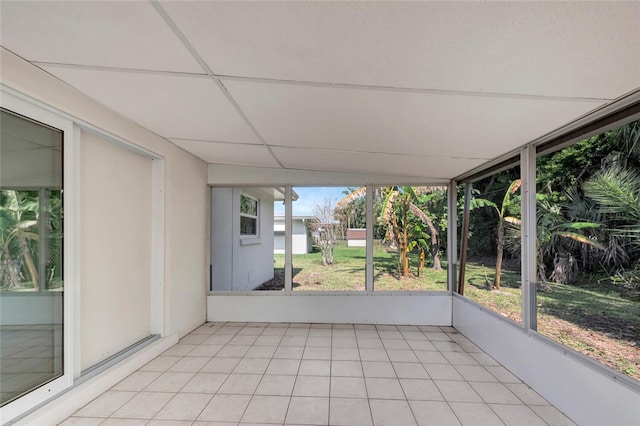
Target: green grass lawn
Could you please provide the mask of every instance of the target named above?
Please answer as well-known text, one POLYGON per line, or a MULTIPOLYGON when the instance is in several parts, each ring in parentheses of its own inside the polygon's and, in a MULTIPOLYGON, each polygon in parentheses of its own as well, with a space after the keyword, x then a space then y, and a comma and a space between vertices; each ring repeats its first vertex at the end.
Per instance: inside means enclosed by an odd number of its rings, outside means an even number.
MULTIPOLYGON (((358 291, 365 290, 365 270, 366 256, 364 247, 347 247, 345 242, 340 242, 334 249, 334 265, 322 266, 322 257, 319 251, 306 254, 297 254, 292 256, 293 268, 293 277, 292 282, 294 291, 358 291)), ((443 271, 433 271, 428 262, 417 278, 418 255, 411 255, 412 276, 403 278, 397 272, 397 255, 395 251, 388 251, 376 242, 374 248, 374 285, 376 290, 395 291, 421 291, 446 290, 447 282, 446 261, 443 261, 443 271)), ((276 270, 283 269, 284 263, 284 255, 274 255, 276 270)))
MULTIPOLYGON (((549 283, 552 292, 537 292, 538 317, 538 331, 543 334, 636 379, 640 379, 640 303, 625 297, 622 291, 613 284, 586 279, 581 285, 568 285, 549 283)), ((293 291, 365 291, 365 247, 347 247, 344 242, 335 247, 333 266, 322 266, 321 252, 293 255, 293 291)), ((522 317, 519 262, 506 260, 501 275, 502 283, 500 291, 491 290, 494 275, 495 258, 470 259, 467 265, 464 296, 518 323, 522 317)), ((396 251, 388 251, 377 243, 374 247, 374 288, 379 291, 430 291, 447 290, 446 259, 442 260, 443 271, 433 271, 428 258, 424 269, 418 278, 416 268, 418 263, 417 254, 411 257, 412 276, 403 278, 398 275, 396 251)), ((276 275, 283 276, 284 255, 275 255, 276 275)))

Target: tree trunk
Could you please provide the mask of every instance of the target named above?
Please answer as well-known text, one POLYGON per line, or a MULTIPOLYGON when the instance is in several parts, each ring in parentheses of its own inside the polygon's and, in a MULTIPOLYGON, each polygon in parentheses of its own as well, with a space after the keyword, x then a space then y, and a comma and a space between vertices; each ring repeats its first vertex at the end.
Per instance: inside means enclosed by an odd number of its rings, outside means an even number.
POLYGON ((40 284, 38 272, 27 244, 26 240, 23 235, 18 234, 18 241, 24 257, 26 265, 34 285, 34 290, 38 291, 40 288, 40 284))
POLYGON ((4 265, 9 275, 11 283, 10 288, 17 288, 21 287, 20 279, 17 274, 13 263, 8 251, 3 250, 1 258, 1 264, 4 265))
POLYGON ((493 285, 493 289, 500 290, 501 274, 502 262, 503 258, 504 236, 504 224, 501 218, 498 229, 497 244, 497 249, 496 270, 493 285))
MULTIPOLYGON (((403 245, 402 249, 404 254, 403 265, 403 272, 402 276, 407 278, 410 274, 409 263, 408 239, 407 231, 406 228, 406 224, 405 226, 403 230, 403 241, 402 245, 403 245)), ((405 223, 406 223, 406 219, 405 218, 405 223)))

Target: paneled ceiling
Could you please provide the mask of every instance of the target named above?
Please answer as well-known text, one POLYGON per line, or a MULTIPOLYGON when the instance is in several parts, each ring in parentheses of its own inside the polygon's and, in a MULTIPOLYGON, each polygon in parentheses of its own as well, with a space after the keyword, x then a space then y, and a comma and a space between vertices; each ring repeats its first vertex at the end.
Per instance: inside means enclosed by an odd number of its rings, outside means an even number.
POLYGON ((0 2, 0 45, 114 110, 210 163, 335 172, 351 172, 420 178, 432 182, 445 181, 542 136, 640 87, 640 2, 425 2, 421 3, 315 2, 57 2, 0 2))

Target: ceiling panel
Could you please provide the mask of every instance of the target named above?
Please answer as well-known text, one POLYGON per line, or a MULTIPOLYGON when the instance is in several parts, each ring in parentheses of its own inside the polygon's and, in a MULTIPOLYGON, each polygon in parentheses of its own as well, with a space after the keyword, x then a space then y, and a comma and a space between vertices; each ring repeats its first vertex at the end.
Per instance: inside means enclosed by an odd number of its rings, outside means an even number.
POLYGON ((485 162, 484 160, 434 157, 411 155, 383 154, 373 154, 338 151, 316 150, 274 147, 274 152, 287 168, 316 170, 321 171, 347 171, 351 172, 404 177, 413 176, 427 179, 430 183, 444 182, 485 162))
POLYGON ((177 139, 172 139, 172 142, 197 156, 208 163, 212 163, 238 165, 246 165, 264 167, 280 167, 264 145, 235 144, 200 141, 177 139))
POLYGON ((149 2, 99 2, 53 1, 35 2, 1 1, 0 33, 2 45, 28 60, 98 66, 203 73, 202 69, 165 23, 149 2))
POLYGON ((493 158, 522 145, 550 131, 599 106, 603 102, 565 101, 541 99, 468 96, 303 86, 296 85, 225 80, 225 85, 263 137, 272 145, 371 152, 379 152, 484 159, 493 158))
POLYGON ((259 143, 258 139, 212 80, 207 77, 166 75, 63 67, 59 66, 44 66, 43 68, 100 102, 132 120, 165 137, 230 142, 259 143))
POLYGON ((636 46, 640 36, 640 2, 293 2, 161 2, 163 6, 216 74, 277 79, 450 90, 571 97, 615 98, 640 86, 640 57, 636 46))

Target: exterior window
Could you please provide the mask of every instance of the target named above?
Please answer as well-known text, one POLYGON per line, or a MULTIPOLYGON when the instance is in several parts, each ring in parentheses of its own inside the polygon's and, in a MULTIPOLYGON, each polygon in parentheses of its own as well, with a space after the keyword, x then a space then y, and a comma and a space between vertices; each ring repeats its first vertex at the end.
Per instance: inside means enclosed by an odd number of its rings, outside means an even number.
POLYGON ((240 232, 241 236, 258 236, 258 200, 242 194, 240 196, 240 232))

